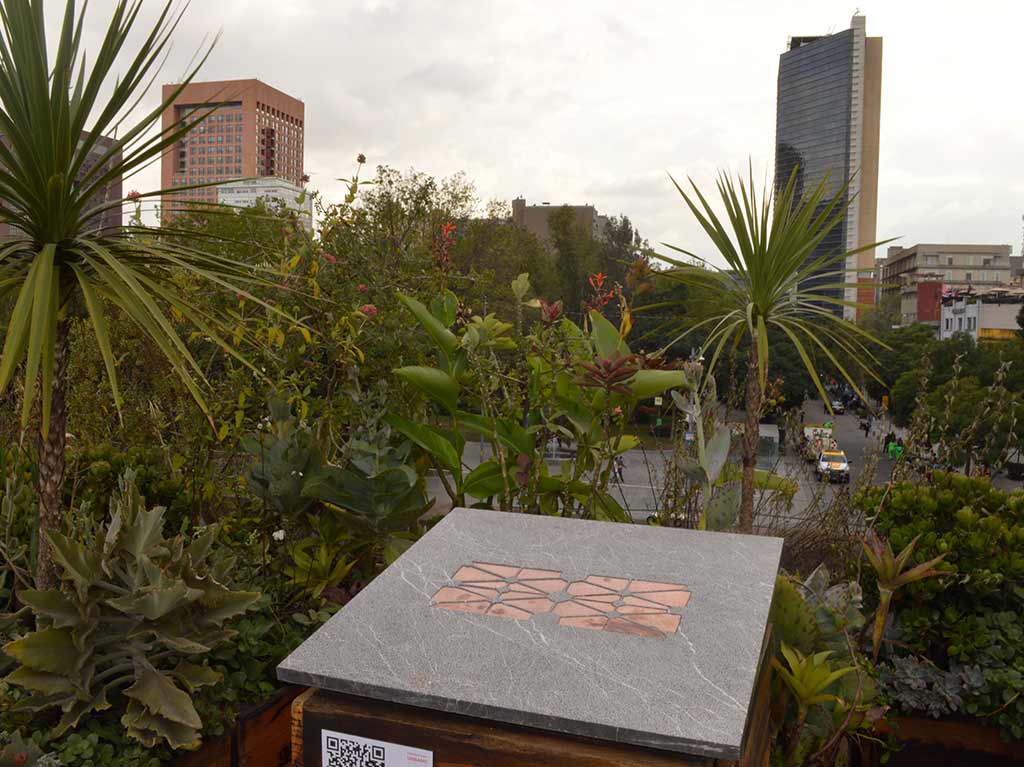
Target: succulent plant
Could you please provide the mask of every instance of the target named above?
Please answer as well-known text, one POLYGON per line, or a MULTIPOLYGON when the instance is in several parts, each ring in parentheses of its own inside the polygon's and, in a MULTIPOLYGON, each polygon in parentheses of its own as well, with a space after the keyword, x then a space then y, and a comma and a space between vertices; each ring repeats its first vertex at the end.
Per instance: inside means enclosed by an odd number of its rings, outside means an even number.
POLYGON ((0 767, 46 767, 46 765, 59 765, 59 761, 52 755, 46 755, 33 740, 24 740, 19 732, 15 732, 8 738, 4 737, 4 733, 0 733, 0 767))
POLYGON ((198 747, 202 723, 190 697, 196 689, 219 682, 220 674, 191 660, 234 635, 224 624, 253 605, 260 594, 231 590, 227 577, 234 559, 214 555, 214 530, 208 530, 189 543, 181 535, 168 539, 163 536, 164 508, 146 510, 131 471, 125 473, 111 502, 110 521, 74 540, 56 532, 49 534, 62 575, 61 588, 42 591, 23 591, 20 599, 34 611, 38 629, 6 645, 3 650, 20 664, 5 680, 31 691, 23 707, 35 711, 58 706, 64 714, 55 728, 58 735, 76 726, 83 717, 116 704, 126 707, 121 720, 130 736, 151 747, 164 739, 173 749, 198 747))

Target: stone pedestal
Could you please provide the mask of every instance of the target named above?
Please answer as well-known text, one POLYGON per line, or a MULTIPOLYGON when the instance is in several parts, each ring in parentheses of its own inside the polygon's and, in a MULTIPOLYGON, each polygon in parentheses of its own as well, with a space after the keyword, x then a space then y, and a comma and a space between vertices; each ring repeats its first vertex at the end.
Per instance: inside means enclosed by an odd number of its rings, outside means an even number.
POLYGON ((768 613, 781 550, 779 539, 459 509, 445 518, 279 666, 279 679, 322 690, 303 699, 297 726, 304 766, 337 764, 375 767, 596 765, 674 765, 722 762, 764 763, 767 734, 765 651, 768 613))

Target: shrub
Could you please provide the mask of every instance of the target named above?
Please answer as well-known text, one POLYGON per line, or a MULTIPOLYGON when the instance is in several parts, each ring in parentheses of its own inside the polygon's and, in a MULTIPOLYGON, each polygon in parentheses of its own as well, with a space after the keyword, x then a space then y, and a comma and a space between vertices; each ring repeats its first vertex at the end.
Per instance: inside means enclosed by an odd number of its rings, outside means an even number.
POLYGON ((194 748, 199 745, 202 722, 190 697, 197 689, 220 681, 220 673, 191 660, 234 635, 223 624, 246 611, 259 597, 258 593, 233 591, 227 583, 234 561, 213 551, 214 529, 209 529, 189 543, 180 536, 168 539, 163 536, 164 508, 146 509, 131 472, 126 472, 112 501, 110 523, 87 531, 79 541, 57 533, 49 534, 63 578, 59 589, 22 592, 21 599, 35 613, 38 629, 6 645, 5 652, 21 664, 5 679, 32 692, 24 706, 40 710, 58 706, 63 714, 53 733, 56 737, 79 725, 85 716, 117 706, 125 711, 120 719, 128 735, 150 748, 164 741, 173 748, 194 748))
MULTIPOLYGON (((922 563, 941 555, 946 576, 907 584, 903 595, 897 603, 893 631, 898 632, 897 656, 915 654, 926 657, 944 673, 965 667, 979 668, 983 683, 960 690, 956 711, 999 724, 1005 735, 1020 739, 1024 733, 1024 633, 1024 492, 1005 493, 992 488, 988 480, 937 472, 932 485, 917 485, 905 482, 894 485, 877 518, 876 528, 899 549, 920 536, 914 552, 914 563, 922 563)), ((906 674, 895 666, 885 676, 892 696, 897 703, 908 699, 906 674)), ((866 488, 855 501, 865 515, 873 514, 882 500, 886 488, 866 488)))

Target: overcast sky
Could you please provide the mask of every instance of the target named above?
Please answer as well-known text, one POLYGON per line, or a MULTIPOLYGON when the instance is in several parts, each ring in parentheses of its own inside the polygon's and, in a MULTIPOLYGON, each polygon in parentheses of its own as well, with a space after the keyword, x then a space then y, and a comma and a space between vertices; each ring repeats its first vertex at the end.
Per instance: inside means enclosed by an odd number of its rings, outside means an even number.
MULTIPOLYGON (((525 196, 530 202, 590 203, 606 214, 626 214, 652 243, 665 241, 709 254, 711 249, 671 186, 666 171, 710 187, 717 169, 745 170, 749 157, 760 180, 773 164, 777 63, 790 35, 822 34, 846 29, 856 5, 830 0, 724 0, 542 1, 444 0, 194 0, 178 33, 161 81, 177 80, 206 34, 223 34, 199 79, 258 78, 306 102, 306 168, 313 186, 336 198, 341 186, 333 179, 351 174, 357 152, 365 153, 370 163, 417 169, 439 176, 465 171, 483 199, 525 196)), ((1009 243, 1019 253, 1024 199, 1024 98, 1020 38, 1024 25, 1024 4, 1017 0, 964 2, 890 0, 862 5, 869 35, 884 37, 878 236, 909 245, 918 242, 1009 243)), ((114 0, 92 0, 90 27, 98 33, 114 0)), ((155 168, 127 186, 157 189, 160 175, 155 168)), ((162 2, 149 0, 142 23, 148 24, 162 2)), ((160 89, 153 87, 147 106, 156 106, 160 89)), ((64 3, 49 1, 50 15, 64 3)))

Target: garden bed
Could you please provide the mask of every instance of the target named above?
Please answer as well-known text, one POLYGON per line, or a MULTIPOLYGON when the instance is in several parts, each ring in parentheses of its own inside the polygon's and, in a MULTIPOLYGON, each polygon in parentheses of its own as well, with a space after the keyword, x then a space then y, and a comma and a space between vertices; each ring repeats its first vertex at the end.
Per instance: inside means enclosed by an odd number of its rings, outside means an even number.
POLYGON ((174 767, 284 767, 290 763, 291 753, 291 704, 296 697, 303 692, 303 688, 295 686, 286 686, 267 700, 241 711, 231 732, 208 742, 199 750, 179 757, 174 763, 174 767))
POLYGON ((1024 743, 1018 741, 1008 742, 1003 739, 996 728, 982 725, 968 720, 936 719, 921 717, 896 717, 891 725, 883 721, 878 723, 877 730, 882 735, 892 735, 905 747, 892 756, 888 764, 892 767, 1007 767, 1024 763, 1024 743))

